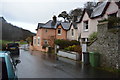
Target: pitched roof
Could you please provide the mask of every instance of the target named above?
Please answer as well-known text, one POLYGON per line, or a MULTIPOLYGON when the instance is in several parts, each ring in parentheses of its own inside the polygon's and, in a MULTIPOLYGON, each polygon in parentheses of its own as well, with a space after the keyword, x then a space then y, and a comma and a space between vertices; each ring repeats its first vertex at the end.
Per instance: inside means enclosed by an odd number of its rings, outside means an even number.
POLYGON ((70 26, 70 23, 66 22, 61 22, 62 27, 66 30, 68 30, 70 26))
POLYGON ((116 2, 116 5, 117 3, 119 10, 120 8, 120 1, 116 2))
POLYGON ((63 29, 68 30, 70 25, 69 22, 63 22, 59 21, 55 22, 53 20, 49 20, 48 22, 44 24, 45 23, 38 23, 38 25, 37 29, 44 28, 52 29, 56 29, 58 25, 62 25, 63 29))
POLYGON ((90 17, 92 18, 101 17, 104 15, 110 3, 111 2, 107 2, 110 0, 107 0, 103 2, 94 9, 90 17))
POLYGON ((77 27, 77 23, 76 22, 72 22, 70 25, 69 29, 70 31, 72 24, 73 26, 74 29, 79 29, 77 27))
POLYGON ((87 12, 89 19, 92 12, 91 10, 84 9, 81 17, 79 21, 75 22, 78 23, 80 23, 82 20, 86 11, 86 14, 87 12))
MULTIPOLYGON (((102 17, 105 13, 111 2, 108 0, 105 1, 100 3, 92 12, 93 13, 89 13, 85 8, 82 15, 80 19, 77 23, 80 23, 82 20, 85 13, 86 12, 88 14, 89 18, 93 19, 98 17, 102 17)), ((119 2, 115 2, 120 9, 120 0, 119 2)))
POLYGON ((47 23, 46 22, 44 26, 41 27, 44 28, 55 28, 55 23, 53 26, 53 20, 49 20, 47 23))
POLYGON ((3 18, 5 17, 0 17, 0 21, 7 21, 3 18))
POLYGON ((37 29, 41 28, 41 27, 46 24, 43 23, 38 23, 38 25, 37 29))

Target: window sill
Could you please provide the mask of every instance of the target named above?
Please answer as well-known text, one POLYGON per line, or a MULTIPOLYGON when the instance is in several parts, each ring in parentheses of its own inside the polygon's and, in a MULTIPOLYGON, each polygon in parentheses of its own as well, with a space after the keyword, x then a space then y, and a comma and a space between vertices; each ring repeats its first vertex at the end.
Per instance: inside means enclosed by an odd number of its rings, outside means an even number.
POLYGON ((84 31, 84 32, 88 32, 88 29, 87 29, 85 30, 84 31))
POLYGON ((60 35, 62 34, 57 34, 60 35))

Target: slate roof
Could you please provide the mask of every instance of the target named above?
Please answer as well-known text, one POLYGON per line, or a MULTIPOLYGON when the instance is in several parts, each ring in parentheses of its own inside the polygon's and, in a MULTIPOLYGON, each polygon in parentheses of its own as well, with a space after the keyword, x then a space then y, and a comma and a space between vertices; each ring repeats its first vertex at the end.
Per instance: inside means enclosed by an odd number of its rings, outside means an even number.
POLYGON ((42 27, 42 26, 46 24, 43 23, 38 23, 38 25, 37 29, 42 27))
MULTIPOLYGON (((105 1, 95 8, 92 13, 90 17, 92 18, 101 17, 104 15, 111 2, 109 1, 111 0, 107 0, 105 1)), ((119 1, 114 2, 116 3, 119 9, 120 9, 120 1, 118 2, 119 1)))
POLYGON ((3 18, 5 17, 0 17, 0 21, 7 21, 3 18))
POLYGON ((72 22, 70 25, 69 29, 70 31, 72 24, 73 26, 74 29, 79 29, 77 27, 77 23, 76 22, 72 22))
POLYGON ((70 23, 66 22, 61 22, 62 27, 66 30, 68 30, 70 26, 70 23))
MULTIPOLYGON (((111 0, 107 0, 103 2, 101 2, 92 12, 88 12, 85 8, 82 15, 80 19, 77 23, 80 23, 82 20, 85 13, 86 11, 90 19, 93 19, 98 17, 102 17, 105 13, 111 2, 109 1, 111 0)), ((119 2, 115 2, 118 6, 120 10, 120 0, 119 2)))
POLYGON ((110 0, 107 0, 105 1, 96 7, 93 11, 90 17, 93 18, 95 18, 101 16, 102 17, 105 13, 105 12, 107 9, 110 3, 111 2, 107 2, 110 0))
POLYGON ((68 30, 70 26, 70 23, 68 22, 63 22, 59 21, 55 22, 53 20, 49 20, 48 22, 44 24, 45 23, 38 23, 38 25, 37 29, 43 28, 52 29, 56 29, 58 25, 62 25, 63 29, 68 30))
POLYGON ((90 10, 84 9, 81 17, 80 20, 75 23, 80 23, 82 20, 84 16, 85 12, 87 13, 90 18, 92 11, 90 10))

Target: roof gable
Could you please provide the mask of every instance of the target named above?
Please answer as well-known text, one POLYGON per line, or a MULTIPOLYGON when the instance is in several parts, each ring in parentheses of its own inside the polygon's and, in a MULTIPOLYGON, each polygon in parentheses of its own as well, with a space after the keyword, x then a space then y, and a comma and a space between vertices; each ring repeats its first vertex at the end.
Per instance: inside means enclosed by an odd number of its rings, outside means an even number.
POLYGON ((80 19, 77 23, 80 23, 83 19, 85 15, 89 16, 87 17, 90 18, 90 14, 88 14, 88 12, 85 8, 83 12, 83 13, 80 19))
POLYGON ((105 2, 102 3, 95 8, 92 13, 90 17, 93 18, 102 17, 105 13, 107 9, 109 6, 110 2, 105 1, 105 2))
MULTIPOLYGON (((85 8, 82 15, 82 16, 78 22, 76 23, 80 23, 82 21, 85 14, 86 13, 87 13, 90 19, 94 19, 95 18, 104 16, 104 15, 108 8, 111 2, 109 1, 111 0, 107 0, 103 2, 98 5, 92 12, 93 13, 89 13, 85 8)), ((120 0, 119 2, 115 2, 119 9, 120 9, 120 0)))
POLYGON ((41 28, 56 29, 58 25, 62 25, 63 29, 68 30, 70 25, 69 22, 63 22, 59 21, 55 22, 53 20, 49 20, 48 22, 44 24, 45 23, 38 23, 38 26, 36 30, 40 29, 41 28))
POLYGON ((78 23, 74 22, 70 24, 69 31, 73 25, 74 30, 75 29, 79 29, 77 28, 77 24, 78 23))
POLYGON ((64 30, 68 30, 70 26, 70 23, 66 22, 60 22, 58 23, 57 23, 56 27, 57 29, 60 24, 64 30))

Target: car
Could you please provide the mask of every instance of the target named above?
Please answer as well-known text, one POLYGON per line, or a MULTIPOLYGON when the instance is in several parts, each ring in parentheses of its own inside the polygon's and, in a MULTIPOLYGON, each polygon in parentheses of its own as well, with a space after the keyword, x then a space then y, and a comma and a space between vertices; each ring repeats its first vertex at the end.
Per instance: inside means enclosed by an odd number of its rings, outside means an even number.
POLYGON ((19 48, 19 44, 17 43, 8 43, 6 46, 6 50, 11 52, 12 55, 19 55, 20 53, 19 48))
POLYGON ((16 66, 19 62, 20 64, 20 60, 15 60, 11 58, 9 54, 11 53, 8 51, 0 51, 0 79, 3 80, 18 80, 16 73, 16 66))

